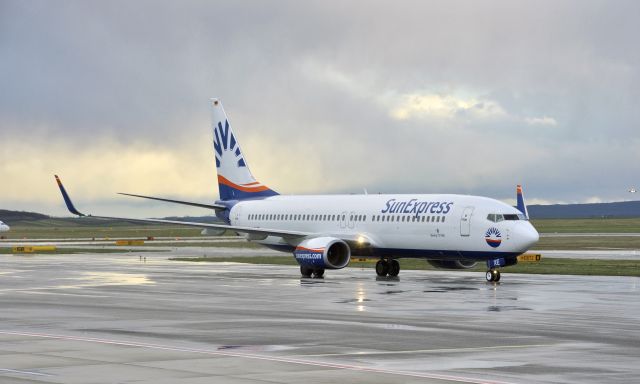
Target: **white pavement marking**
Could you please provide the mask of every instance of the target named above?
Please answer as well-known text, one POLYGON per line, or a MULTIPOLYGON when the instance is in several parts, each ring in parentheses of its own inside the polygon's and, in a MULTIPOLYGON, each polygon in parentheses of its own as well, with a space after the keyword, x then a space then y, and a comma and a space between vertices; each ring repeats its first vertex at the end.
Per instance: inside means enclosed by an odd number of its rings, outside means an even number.
POLYGON ((458 376, 413 372, 373 368, 362 366, 313 361, 294 358, 271 356, 195 348, 175 347, 165 345, 97 338, 50 334, 28 332, 6 331, 0 330, 0 334, 5 335, 32 337, 51 339, 66 340, 122 346, 138 347, 161 350, 219 356, 234 357, 303 365, 344 370, 357 371, 419 378, 443 380, 455 382, 479 384, 511 384, 507 382, 488 380, 458 376))
POLYGON ((40 376, 54 376, 50 374, 36 372, 30 371, 11 369, 5 368, 0 368, 0 372, 6 372, 11 373, 24 374, 40 376))
POLYGON ((525 348, 546 347, 551 347, 559 345, 557 344, 524 344, 520 345, 507 345, 499 346, 479 347, 457 348, 431 349, 412 350, 400 351, 369 351, 337 353, 323 354, 304 354, 298 356, 309 357, 322 357, 345 356, 358 356, 381 355, 419 354, 439 353, 468 352, 490 350, 515 349, 525 348))

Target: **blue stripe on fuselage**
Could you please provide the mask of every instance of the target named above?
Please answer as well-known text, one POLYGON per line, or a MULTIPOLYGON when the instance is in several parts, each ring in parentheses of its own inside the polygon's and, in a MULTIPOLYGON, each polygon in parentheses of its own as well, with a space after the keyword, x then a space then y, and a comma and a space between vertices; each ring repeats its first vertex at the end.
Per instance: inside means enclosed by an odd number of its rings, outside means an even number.
MULTIPOLYGON (((517 252, 494 252, 472 251, 436 250, 406 249, 388 248, 373 248, 367 249, 366 254, 356 248, 352 250, 352 256, 378 258, 386 257, 393 258, 420 258, 430 260, 458 260, 463 259, 467 260, 482 261, 491 260, 499 258, 512 258, 522 254, 517 252)), ((277 251, 291 253, 295 250, 295 247, 283 244, 260 244, 264 246, 277 251)))

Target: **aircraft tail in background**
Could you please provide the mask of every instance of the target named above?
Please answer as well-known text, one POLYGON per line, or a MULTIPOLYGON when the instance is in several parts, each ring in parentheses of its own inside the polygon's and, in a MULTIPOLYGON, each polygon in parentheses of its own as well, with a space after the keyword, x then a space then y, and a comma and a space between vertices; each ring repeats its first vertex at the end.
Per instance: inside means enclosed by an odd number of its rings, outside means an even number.
POLYGON ((517 185, 517 191, 516 189, 517 195, 517 204, 516 208, 524 214, 528 221, 529 217, 526 205, 524 201, 522 185, 517 185))

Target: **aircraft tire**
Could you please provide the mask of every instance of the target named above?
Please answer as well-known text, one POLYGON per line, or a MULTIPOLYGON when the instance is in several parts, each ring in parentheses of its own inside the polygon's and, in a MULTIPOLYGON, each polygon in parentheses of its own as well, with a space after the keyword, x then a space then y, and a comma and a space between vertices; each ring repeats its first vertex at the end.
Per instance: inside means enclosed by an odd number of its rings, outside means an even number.
POLYGON ((301 266, 300 269, 301 274, 303 278, 310 278, 313 272, 314 271, 310 268, 305 266, 301 266))
POLYGON ((316 278, 323 278, 325 270, 323 269, 317 269, 313 271, 313 277, 316 278))
POLYGON ((490 269, 492 270, 487 271, 486 276, 486 280, 490 282, 496 282, 500 280, 500 273, 499 271, 495 269, 490 269))
POLYGON ((388 262, 389 269, 388 267, 388 275, 391 277, 397 277, 400 271, 400 265, 398 261, 394 259, 393 259, 388 262))
POLYGON ((386 260, 382 259, 376 263, 376 272, 378 276, 383 277, 387 276, 389 272, 389 264, 386 260))

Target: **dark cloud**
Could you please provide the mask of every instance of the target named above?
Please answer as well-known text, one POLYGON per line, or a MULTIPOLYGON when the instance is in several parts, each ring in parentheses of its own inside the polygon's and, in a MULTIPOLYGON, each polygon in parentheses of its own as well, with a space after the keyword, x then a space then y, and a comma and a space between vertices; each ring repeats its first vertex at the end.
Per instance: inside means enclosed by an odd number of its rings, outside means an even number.
MULTIPOLYGON (((284 187, 309 169, 336 182, 318 186, 324 192, 350 192, 364 187, 391 192, 466 192, 508 197, 515 182, 529 183, 529 194, 548 201, 581 201, 596 197, 606 200, 624 198, 627 185, 636 182, 639 156, 640 53, 637 49, 639 3, 632 1, 438 2, 410 1, 298 2, 124 1, 96 2, 3 1, 0 5, 0 139, 7 142, 16 137, 39 138, 39 143, 62 141, 86 148, 102 137, 126 145, 142 140, 159 151, 189 151, 189 145, 208 145, 208 97, 221 97, 241 139, 277 146, 249 156, 249 160, 282 151, 276 158, 299 157, 300 170, 288 167, 283 178, 273 180, 284 187), (437 114, 425 106, 402 119, 393 115, 412 94, 425 103, 444 102, 437 114)), ((14 149, 3 149, 2 160, 8 162, 17 157, 14 149)))

